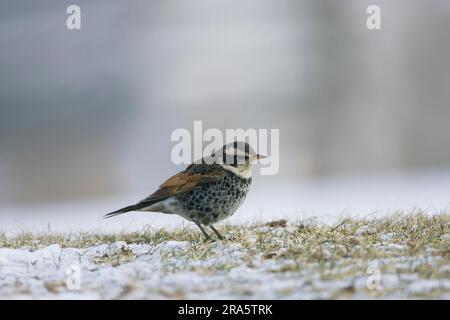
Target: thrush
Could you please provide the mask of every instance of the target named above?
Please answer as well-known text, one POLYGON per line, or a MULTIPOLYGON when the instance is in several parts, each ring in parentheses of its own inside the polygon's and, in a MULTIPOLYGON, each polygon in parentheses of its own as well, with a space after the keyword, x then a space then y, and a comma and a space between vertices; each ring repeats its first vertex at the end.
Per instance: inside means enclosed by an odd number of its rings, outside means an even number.
POLYGON ((139 211, 158 212, 168 214, 176 214, 195 223, 209 241, 210 237, 203 226, 209 226, 219 239, 224 238, 213 225, 218 222, 234 214, 244 201, 252 182, 252 166, 256 160, 266 157, 254 152, 247 142, 234 142, 223 146, 210 155, 190 165, 183 171, 171 177, 162 184, 154 193, 137 203, 106 214, 103 218, 108 218, 132 211, 139 211))

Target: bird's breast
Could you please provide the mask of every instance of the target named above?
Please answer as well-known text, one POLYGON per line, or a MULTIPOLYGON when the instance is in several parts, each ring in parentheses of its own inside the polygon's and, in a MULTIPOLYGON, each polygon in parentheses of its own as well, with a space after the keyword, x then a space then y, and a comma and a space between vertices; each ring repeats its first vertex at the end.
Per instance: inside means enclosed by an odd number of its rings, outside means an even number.
POLYGON ((202 186, 185 193, 180 194, 175 197, 177 199, 171 205, 175 213, 179 214, 191 220, 202 220, 205 225, 211 219, 210 223, 221 220, 231 215, 238 209, 245 199, 251 184, 251 179, 243 179, 238 177, 231 173, 227 173, 222 179, 202 186))

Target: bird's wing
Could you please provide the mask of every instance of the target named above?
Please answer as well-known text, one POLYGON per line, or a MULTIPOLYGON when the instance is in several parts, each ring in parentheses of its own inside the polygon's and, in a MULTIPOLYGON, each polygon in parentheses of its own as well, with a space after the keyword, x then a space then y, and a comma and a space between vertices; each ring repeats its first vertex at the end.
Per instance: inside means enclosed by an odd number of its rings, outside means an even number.
POLYGON ((203 185, 209 183, 216 181, 223 177, 224 173, 223 171, 216 170, 205 173, 190 173, 188 169, 173 176, 167 180, 161 185, 157 191, 153 193, 141 202, 157 202, 168 198, 174 195, 186 192, 203 185))
POLYGON ((139 202, 133 205, 125 207, 107 214, 103 218, 107 218, 122 214, 126 212, 140 210, 150 206, 177 194, 187 192, 193 189, 218 180, 226 173, 214 166, 205 167, 195 164, 191 164, 186 170, 175 175, 170 178, 163 183, 156 192, 152 193, 151 195, 139 202))

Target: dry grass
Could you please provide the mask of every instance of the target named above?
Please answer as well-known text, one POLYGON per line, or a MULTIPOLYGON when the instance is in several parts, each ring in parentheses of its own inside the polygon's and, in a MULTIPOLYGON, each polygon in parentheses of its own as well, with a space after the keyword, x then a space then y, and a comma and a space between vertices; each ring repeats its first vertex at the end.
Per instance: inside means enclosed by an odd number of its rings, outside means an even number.
MULTIPOLYGON (((407 215, 401 214, 394 215, 388 218, 372 219, 345 219, 333 226, 317 224, 313 221, 294 223, 288 224, 286 220, 273 221, 266 223, 257 223, 250 225, 221 225, 219 229, 221 233, 226 235, 226 239, 222 243, 231 243, 238 242, 250 249, 268 253, 272 251, 276 252, 283 251, 283 256, 296 257, 304 257, 314 261, 323 259, 317 254, 324 246, 332 248, 334 258, 347 257, 383 257, 390 254, 379 250, 379 245, 386 243, 404 245, 409 255, 415 255, 427 250, 433 250, 435 254, 449 255, 450 246, 450 215, 444 214, 429 216, 421 213, 407 215), (256 245, 250 240, 256 238, 256 245)), ((0 232, 0 247, 7 248, 18 248, 25 247, 35 249, 42 248, 52 244, 58 244, 62 247, 86 248, 91 246, 119 241, 130 243, 158 244, 171 240, 191 242, 195 247, 207 247, 210 243, 205 241, 202 234, 195 228, 185 228, 168 231, 162 229, 154 230, 149 228, 137 232, 103 233, 35 233, 25 232, 9 238, 0 232)))
MULTIPOLYGON (((239 243, 251 254, 261 254, 268 259, 282 258, 287 259, 300 259, 307 262, 319 262, 349 258, 370 259, 391 257, 397 255, 437 255, 450 259, 450 215, 446 214, 429 216, 422 213, 416 213, 411 215, 397 214, 390 217, 370 220, 362 219, 345 219, 333 226, 316 224, 312 221, 289 224, 284 220, 248 225, 221 225, 219 231, 227 237, 222 243, 239 243)), ((40 233, 23 233, 9 238, 0 232, 0 247, 39 249, 56 243, 63 247, 86 248, 91 246, 120 241, 139 244, 159 244, 170 240, 191 242, 191 252, 186 253, 196 259, 203 259, 211 253, 211 243, 204 240, 203 236, 196 228, 181 228, 169 232, 163 229, 155 230, 147 228, 139 232, 128 232, 112 234, 106 233, 40 233)))

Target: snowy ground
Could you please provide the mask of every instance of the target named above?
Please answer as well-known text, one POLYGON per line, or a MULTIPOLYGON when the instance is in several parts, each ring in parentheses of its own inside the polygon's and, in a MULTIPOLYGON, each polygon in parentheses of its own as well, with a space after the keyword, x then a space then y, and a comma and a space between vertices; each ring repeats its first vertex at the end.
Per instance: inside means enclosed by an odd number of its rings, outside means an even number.
POLYGON ((165 299, 170 298, 193 299, 219 299, 236 298, 251 299, 382 298, 429 298, 450 299, 450 215, 431 216, 413 215, 375 221, 347 220, 333 226, 318 224, 308 221, 241 226, 222 225, 221 231, 228 236, 226 241, 205 242, 195 229, 179 229, 168 232, 160 230, 147 229, 139 233, 108 234, 25 234, 9 237, 4 235, 0 237, 0 299, 54 299, 80 298, 85 299, 165 299))

